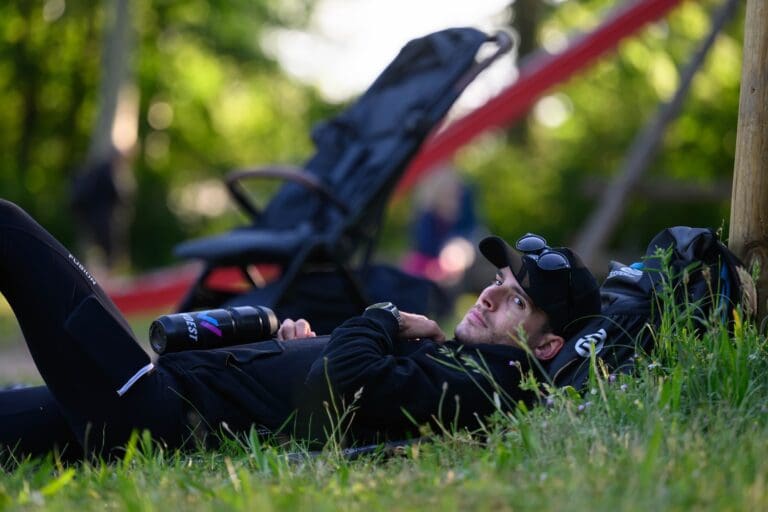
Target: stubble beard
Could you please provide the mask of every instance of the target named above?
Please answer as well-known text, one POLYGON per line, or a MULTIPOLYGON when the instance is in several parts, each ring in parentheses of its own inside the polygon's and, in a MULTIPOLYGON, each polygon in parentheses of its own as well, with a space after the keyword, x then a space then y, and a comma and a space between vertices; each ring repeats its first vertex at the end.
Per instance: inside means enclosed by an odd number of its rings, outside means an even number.
MULTIPOLYGON (((519 332, 506 332, 502 333, 493 331, 487 327, 480 332, 474 333, 472 331, 480 328, 471 324, 465 316, 456 327, 454 331, 454 339, 463 344, 489 344, 518 346, 521 342, 518 338, 519 332)), ((522 333, 525 343, 531 346, 536 346, 543 332, 532 334, 522 333)))
POLYGON ((454 339, 459 342, 465 344, 494 343, 494 341, 488 332, 474 334, 471 332, 473 326, 468 323, 466 316, 462 320, 456 327, 454 333, 454 339))

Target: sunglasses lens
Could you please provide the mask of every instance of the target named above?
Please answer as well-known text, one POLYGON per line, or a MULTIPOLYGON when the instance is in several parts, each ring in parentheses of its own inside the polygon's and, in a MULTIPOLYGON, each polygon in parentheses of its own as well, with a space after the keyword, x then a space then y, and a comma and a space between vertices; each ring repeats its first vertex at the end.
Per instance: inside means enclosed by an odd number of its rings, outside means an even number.
POLYGON ((531 234, 527 234, 522 237, 517 241, 516 246, 517 250, 525 253, 538 252, 547 247, 546 240, 539 235, 531 234))
POLYGON ((570 268, 570 264, 565 256, 557 252, 548 252, 538 257, 538 267, 544 270, 557 270, 570 268))

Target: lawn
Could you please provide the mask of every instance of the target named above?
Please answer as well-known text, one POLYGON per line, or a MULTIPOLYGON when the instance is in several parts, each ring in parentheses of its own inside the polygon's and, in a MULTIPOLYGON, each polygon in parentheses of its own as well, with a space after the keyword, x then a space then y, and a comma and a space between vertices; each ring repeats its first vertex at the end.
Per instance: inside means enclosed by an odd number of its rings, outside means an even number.
POLYGON ((714 323, 702 334, 694 335, 684 318, 664 318, 653 354, 641 355, 636 376, 596 374, 584 396, 568 389, 554 390, 548 401, 529 410, 521 409, 491 417, 481 432, 453 432, 402 448, 395 453, 379 451, 350 461, 336 444, 330 443, 321 454, 309 453, 300 446, 260 440, 257 435, 227 441, 221 450, 179 453, 165 450, 142 435, 135 435, 119 461, 64 464, 52 456, 42 460, 22 461, 6 457, 4 477, 0 478, 0 509, 102 510, 425 510, 768 510, 768 357, 765 337, 751 324, 737 321, 732 333, 714 323))

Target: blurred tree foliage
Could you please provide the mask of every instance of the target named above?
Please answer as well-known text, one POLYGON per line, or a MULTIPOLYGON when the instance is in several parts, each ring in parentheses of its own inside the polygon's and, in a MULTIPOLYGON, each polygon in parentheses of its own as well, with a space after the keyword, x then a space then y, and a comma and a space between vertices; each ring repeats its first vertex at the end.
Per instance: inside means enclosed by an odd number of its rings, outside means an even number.
MULTIPOLYGON (((572 241, 600 197, 587 193, 586 183, 607 183, 617 173, 634 137, 656 112, 659 103, 670 98, 678 84, 679 72, 710 27, 709 16, 720 2, 688 2, 675 9, 667 19, 644 30, 640 36, 622 42, 617 53, 604 57, 599 64, 551 91, 537 105, 527 120, 527 137, 520 142, 501 136, 489 136, 464 149, 457 159, 469 178, 478 185, 479 201, 491 230, 511 239, 533 229, 556 241, 572 241)), ((709 185, 730 183, 733 169, 741 62, 743 13, 741 9, 717 42, 697 76, 680 116, 668 129, 662 147, 642 182, 661 186, 670 180, 709 185)), ((632 196, 611 243, 613 250, 638 255, 656 231, 671 225, 727 226, 730 205, 726 189, 722 201, 694 201, 687 197, 665 202, 632 196)), ((602 0, 567 1, 550 8, 536 30, 539 46, 553 47, 568 33, 591 30, 616 3, 602 0)))
MULTIPOLYGON (((310 125, 337 112, 339 106, 325 104, 311 87, 299 85, 285 76, 259 45, 263 32, 277 26, 301 26, 307 21, 314 0, 136 0, 130 3, 135 34, 132 67, 139 94, 138 144, 132 162, 137 187, 131 236, 132 260, 139 269, 172 262, 171 246, 190 236, 219 231, 241 220, 226 204, 218 180, 230 168, 275 162, 300 162, 310 153, 310 125)), ((490 135, 464 149, 456 160, 476 187, 489 229, 509 238, 533 229, 555 240, 568 241, 578 230, 598 199, 585 193, 585 183, 614 176, 635 134, 677 86, 679 70, 707 31, 714 1, 682 3, 667 20, 648 28, 592 68, 547 94, 525 122, 525 137, 490 135)), ((75 0, 15 1, 0 4, 0 112, 1 196, 19 202, 66 243, 73 243, 74 231, 68 205, 70 179, 83 162, 95 118, 105 17, 104 4, 75 0)), ((646 181, 661 177, 707 183, 729 180, 732 173, 741 62, 741 11, 720 38, 696 80, 680 118, 671 126, 646 181)), ((655 202, 633 198, 611 244, 636 253, 660 227, 677 224, 721 226, 727 219, 729 203, 655 202)), ((593 28, 618 1, 595 0, 542 2, 534 47, 554 48, 566 35, 593 28)), ((385 235, 387 248, 402 244, 408 210, 395 205, 385 235)))
MULTIPOLYGON (((239 220, 230 209, 222 218, 218 178, 228 169, 254 164, 301 161, 310 150, 309 130, 312 123, 331 114, 336 108, 325 104, 312 89, 289 80, 263 51, 259 42, 264 31, 276 27, 302 26, 311 10, 312 0, 135 0, 130 3, 134 34, 131 68, 139 93, 138 143, 132 158, 133 173, 138 187, 135 196, 131 240, 132 260, 139 267, 158 266, 171 260, 171 246, 193 234, 220 229, 239 220)), ((71 178, 83 163, 98 108, 99 73, 107 3, 76 0, 47 0, 43 2, 18 1, 0 4, 0 151, 2 155, 1 196, 19 202, 66 244, 73 243, 74 229, 68 203, 71 178)))

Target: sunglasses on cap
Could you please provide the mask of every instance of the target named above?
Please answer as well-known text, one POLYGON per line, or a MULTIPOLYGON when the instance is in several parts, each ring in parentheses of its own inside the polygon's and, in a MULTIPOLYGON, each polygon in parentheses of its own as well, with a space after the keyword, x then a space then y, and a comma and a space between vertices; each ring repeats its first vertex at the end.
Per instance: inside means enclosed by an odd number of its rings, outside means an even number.
POLYGON ((516 250, 522 253, 527 257, 535 261, 540 269, 548 271, 567 269, 571 268, 568 258, 562 253, 549 247, 545 239, 538 234, 528 233, 517 240, 515 246, 516 250))

